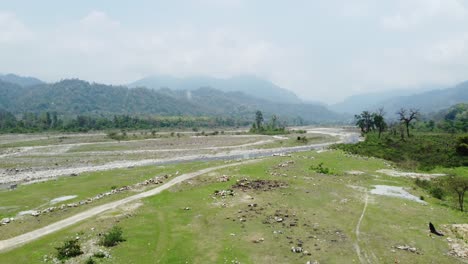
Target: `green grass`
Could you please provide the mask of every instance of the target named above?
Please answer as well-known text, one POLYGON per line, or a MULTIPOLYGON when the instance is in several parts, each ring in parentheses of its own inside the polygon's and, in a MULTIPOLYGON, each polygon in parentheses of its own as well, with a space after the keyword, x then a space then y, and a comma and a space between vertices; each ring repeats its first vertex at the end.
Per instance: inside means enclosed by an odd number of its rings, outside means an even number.
MULTIPOLYGON (((97 263, 232 263, 235 259, 241 263, 304 263, 309 260, 317 260, 321 263, 359 263, 354 247, 356 241, 355 228, 364 206, 364 193, 349 186, 371 187, 376 184, 413 186, 411 179, 375 175, 375 170, 386 168, 384 161, 379 159, 350 156, 340 151, 318 153, 312 152, 297 153, 290 157, 271 157, 254 164, 232 167, 207 174, 178 185, 170 190, 143 200, 143 205, 136 210, 113 212, 90 219, 66 229, 0 255, 4 263, 41 263, 43 256, 55 254, 54 248, 67 239, 80 233, 82 243, 97 238, 99 232, 105 232, 117 223, 122 229, 126 241, 111 249, 111 259, 99 259, 97 263), (285 181, 288 187, 267 191, 246 191, 236 190, 237 196, 224 198, 213 198, 214 191, 230 188, 237 180, 245 177, 251 179, 264 179, 285 181), (287 211, 290 216, 282 223, 262 224, 268 216, 274 215, 276 210, 287 211), (324 175, 313 172, 309 167, 322 162, 338 175, 324 175), (311 257, 290 252, 291 246, 296 245, 298 239, 302 240, 304 249, 310 251, 311 257), (230 182, 218 182, 217 177, 224 174, 231 176, 230 182), (359 170, 366 173, 362 175, 347 175, 348 170, 359 170), (295 163, 283 168, 276 165, 293 159, 295 163), (288 224, 296 217, 298 226, 292 227, 288 224), (256 210, 250 210, 249 203, 258 203, 256 210), (252 240, 264 238, 263 242, 253 244, 252 240), (284 234, 273 234, 280 229, 284 234), (246 222, 239 221, 239 217, 245 218, 246 222), (277 173, 284 176, 276 176, 271 173, 277 173), (191 210, 182 210, 188 206, 191 210), (220 205, 226 203, 226 208, 220 205)), ((377 263, 462 263, 447 254, 448 246, 445 238, 430 238, 427 225, 430 220, 439 228, 442 224, 461 223, 466 222, 466 215, 441 205, 429 198, 427 206, 403 199, 371 195, 361 226, 360 243, 361 250, 377 263), (392 251, 394 246, 407 244, 416 247, 422 254, 415 254, 400 250, 392 251)), ((92 252, 86 252, 79 260, 83 262, 92 252)), ((418 196, 422 189, 410 190, 418 196)))
MULTIPOLYGON (((42 182, 26 185, 19 185, 17 189, 9 191, 7 190, 0 191, 0 199, 2 202, 0 208, 0 219, 7 217, 14 217, 21 211, 46 209, 45 208, 76 202, 93 197, 98 194, 110 191, 113 186, 120 187, 134 184, 159 175, 171 174, 174 176, 175 172, 183 173, 219 164, 219 162, 201 163, 203 162, 193 162, 195 163, 175 164, 164 166, 151 166, 86 173, 81 174, 76 177, 61 177, 56 180, 42 182), (50 201, 55 198, 68 195, 77 195, 76 198, 52 205, 50 201)), ((8 225, 8 228, 0 226, 0 239, 3 239, 44 226, 49 223, 63 219, 76 213, 90 208, 94 206, 135 194, 135 192, 129 191, 106 197, 87 205, 83 205, 76 208, 69 208, 65 211, 61 211, 47 214, 39 218, 35 218, 31 216, 24 216, 24 220, 17 220, 8 225)))
POLYGON ((370 133, 366 135, 366 140, 357 144, 341 144, 335 145, 335 147, 355 154, 378 157, 396 162, 401 166, 410 169, 432 170, 438 166, 443 167, 451 167, 468 166, 468 156, 462 156, 456 153, 455 148, 457 141, 459 135, 455 135, 443 133, 413 133, 412 137, 402 140, 397 136, 386 133, 382 134, 381 140, 378 138, 376 133, 370 133))

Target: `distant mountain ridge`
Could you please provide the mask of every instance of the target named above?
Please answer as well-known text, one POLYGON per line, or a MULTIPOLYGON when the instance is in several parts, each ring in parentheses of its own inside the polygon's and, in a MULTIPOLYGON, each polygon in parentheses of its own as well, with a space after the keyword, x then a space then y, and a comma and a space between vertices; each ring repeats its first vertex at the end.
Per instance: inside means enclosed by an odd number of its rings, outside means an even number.
POLYGON ((223 79, 204 76, 181 78, 177 78, 172 76, 162 75, 156 75, 147 77, 129 84, 129 87, 146 87, 152 89, 168 88, 175 90, 194 90, 203 87, 208 87, 220 90, 226 92, 239 91, 251 96, 275 102, 286 103, 302 103, 301 99, 299 99, 297 95, 290 91, 282 88, 266 80, 254 76, 244 75, 223 79))
POLYGON ((438 87, 433 89, 426 89, 422 91, 410 91, 405 95, 405 91, 394 91, 356 95, 347 98, 347 99, 340 103, 330 106, 331 109, 337 112, 355 114, 365 110, 374 110, 378 108, 383 107, 388 114, 392 115, 400 109, 403 108, 413 108, 418 109, 423 113, 433 112, 450 107, 451 106, 458 103, 468 102, 468 81, 459 84, 453 87, 447 88, 438 87))
POLYGON ((6 75, 0 74, 0 80, 6 82, 12 83, 15 84, 22 86, 30 86, 34 85, 43 84, 44 82, 36 78, 32 77, 25 77, 14 74, 4 74, 6 75))
POLYGON ((248 120, 252 120, 256 109, 264 112, 266 118, 274 114, 278 115, 280 119, 292 123, 306 123, 329 122, 340 120, 341 116, 329 110, 323 106, 312 104, 300 104, 276 103, 247 95, 241 92, 225 92, 210 88, 199 88, 195 90, 177 90, 163 89, 155 90, 144 88, 130 88, 123 86, 116 86, 91 83, 75 79, 70 79, 51 84, 44 83, 33 86, 21 86, 16 84, 0 81, 0 109, 17 114, 28 112, 36 112, 55 111, 61 114, 72 115, 84 114, 101 115, 125 114, 136 115, 179 115, 202 116, 213 116, 241 118, 248 120))

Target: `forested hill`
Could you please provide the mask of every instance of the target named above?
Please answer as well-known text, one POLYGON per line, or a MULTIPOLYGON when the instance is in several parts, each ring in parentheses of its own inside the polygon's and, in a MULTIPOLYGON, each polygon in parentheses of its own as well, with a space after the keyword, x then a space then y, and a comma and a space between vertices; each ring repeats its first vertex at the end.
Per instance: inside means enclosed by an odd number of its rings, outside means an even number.
POLYGON ((429 113, 445 109, 455 104, 468 102, 468 80, 453 87, 432 89, 418 92, 407 91, 405 96, 405 91, 396 91, 368 94, 364 94, 352 96, 340 103, 331 106, 332 109, 338 112, 349 113, 356 113, 365 110, 374 110, 383 107, 387 113, 395 114, 400 108, 413 108, 418 109, 423 113, 429 113))
POLYGON ((91 83, 75 79, 70 79, 51 84, 40 84, 26 87, 11 83, 0 81, 0 109, 16 114, 27 112, 56 112, 63 115, 101 114, 108 115, 116 114, 147 115, 151 114, 164 115, 217 116, 244 118, 251 118, 256 110, 262 110, 267 117, 273 113, 290 122, 302 120, 306 123, 337 121, 341 116, 330 111, 323 106, 311 104, 280 104, 252 97, 240 92, 224 92, 209 88, 201 88, 191 91, 175 91, 167 89, 154 90, 143 88, 128 88, 124 86, 115 86, 91 83))
POLYGON ((299 99, 296 94, 286 89, 282 88, 267 80, 262 79, 255 76, 247 75, 236 76, 226 79, 203 76, 180 78, 164 75, 154 75, 139 80, 129 84, 129 87, 146 87, 152 89, 168 88, 172 90, 195 90, 201 87, 209 87, 226 92, 232 92, 237 91, 242 92, 250 96, 275 102, 286 103, 302 103, 302 100, 299 99))
POLYGON ((43 83, 42 81, 36 78, 32 77, 27 77, 19 76, 15 74, 0 74, 0 80, 6 82, 8 82, 20 85, 21 86, 29 86, 41 84, 43 83))

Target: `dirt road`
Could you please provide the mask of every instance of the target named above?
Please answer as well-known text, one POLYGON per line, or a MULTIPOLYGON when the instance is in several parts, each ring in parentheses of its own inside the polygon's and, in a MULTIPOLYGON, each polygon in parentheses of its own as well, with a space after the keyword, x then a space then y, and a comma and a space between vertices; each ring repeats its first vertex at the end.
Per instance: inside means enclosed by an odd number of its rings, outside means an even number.
POLYGON ((123 199, 98 206, 70 217, 44 227, 9 239, 0 241, 0 252, 8 251, 23 244, 27 243, 44 236, 65 228, 79 222, 125 204, 131 202, 147 197, 155 195, 181 182, 198 176, 213 171, 224 168, 252 163, 259 160, 248 160, 246 161, 233 163, 204 169, 194 172, 181 175, 158 187, 123 199))

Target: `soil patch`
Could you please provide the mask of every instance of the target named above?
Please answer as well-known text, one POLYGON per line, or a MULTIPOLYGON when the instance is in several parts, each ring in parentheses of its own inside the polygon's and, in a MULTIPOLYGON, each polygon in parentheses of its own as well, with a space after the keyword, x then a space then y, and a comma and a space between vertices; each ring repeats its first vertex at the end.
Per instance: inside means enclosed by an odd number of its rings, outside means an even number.
POLYGON ((370 191, 371 194, 381 195, 395 197, 401 198, 418 202, 418 203, 427 204, 426 202, 421 200, 417 197, 404 190, 403 187, 394 186, 382 185, 374 185, 375 188, 370 191))
POLYGON ((288 186, 288 184, 284 182, 280 181, 272 180, 249 180, 245 178, 244 179, 238 180, 237 183, 232 186, 233 189, 240 189, 244 191, 249 190, 256 190, 267 191, 288 186))

